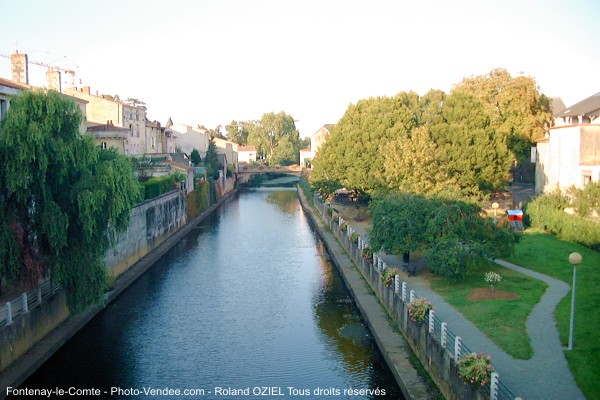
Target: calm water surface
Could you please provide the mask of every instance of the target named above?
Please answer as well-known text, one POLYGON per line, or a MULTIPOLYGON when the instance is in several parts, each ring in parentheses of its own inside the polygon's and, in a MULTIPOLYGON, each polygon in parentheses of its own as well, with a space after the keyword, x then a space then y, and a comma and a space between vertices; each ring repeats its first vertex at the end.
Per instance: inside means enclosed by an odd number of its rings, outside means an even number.
POLYGON ((21 387, 31 388, 100 388, 103 398, 125 399, 142 398, 174 398, 197 399, 227 398, 330 399, 401 398, 401 393, 367 329, 363 324, 345 286, 325 256, 321 244, 309 225, 293 189, 255 189, 238 195, 199 225, 69 342, 21 387), (195 395, 151 396, 143 391, 150 389, 196 389, 195 395), (386 396, 344 394, 344 389, 385 390, 386 396), (257 396, 256 387, 275 387, 268 396, 257 396))

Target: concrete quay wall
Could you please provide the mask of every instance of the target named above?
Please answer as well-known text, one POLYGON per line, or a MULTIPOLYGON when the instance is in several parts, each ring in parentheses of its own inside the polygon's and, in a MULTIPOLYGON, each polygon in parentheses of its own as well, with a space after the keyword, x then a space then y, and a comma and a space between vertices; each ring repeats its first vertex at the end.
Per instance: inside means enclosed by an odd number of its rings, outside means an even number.
POLYGON ((113 300, 170 249, 197 224, 238 191, 234 189, 191 221, 186 221, 186 205, 185 196, 176 191, 145 202, 134 208, 127 231, 119 236, 114 246, 108 252, 106 258, 107 270, 111 279, 112 290, 105 294, 105 303, 73 316, 69 312, 64 291, 60 291, 41 305, 14 319, 13 324, 0 327, 0 400, 7 397, 7 387, 16 387, 22 383, 69 339, 73 336, 109 303, 113 300))

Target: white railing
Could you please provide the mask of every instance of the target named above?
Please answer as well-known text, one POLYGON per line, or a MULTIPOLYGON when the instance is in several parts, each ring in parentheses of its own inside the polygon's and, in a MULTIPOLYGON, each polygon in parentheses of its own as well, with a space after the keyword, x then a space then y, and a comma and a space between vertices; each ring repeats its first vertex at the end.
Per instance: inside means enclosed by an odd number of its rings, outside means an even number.
POLYGON ((16 317, 20 315, 26 314, 34 308, 39 306, 46 301, 60 290, 59 286, 48 280, 39 285, 36 289, 23 293, 15 299, 0 306, 0 326, 11 325, 16 317))

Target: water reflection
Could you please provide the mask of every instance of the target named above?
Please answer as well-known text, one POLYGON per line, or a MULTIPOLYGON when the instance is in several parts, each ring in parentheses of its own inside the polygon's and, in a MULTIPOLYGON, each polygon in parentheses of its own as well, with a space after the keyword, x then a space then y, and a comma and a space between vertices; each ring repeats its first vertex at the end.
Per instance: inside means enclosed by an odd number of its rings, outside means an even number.
MULTIPOLYGON (((304 217, 294 189, 258 189, 242 193, 199 225, 48 361, 23 387, 163 387, 212 389, 216 386, 250 387, 257 386, 297 387, 312 390, 320 387, 351 388, 385 388, 389 398, 399 398, 399 390, 372 339, 362 324, 348 292, 332 266, 324 259, 322 247, 304 217)), ((113 395, 104 398, 129 399, 146 397, 113 395)), ((375 398, 375 396, 357 396, 352 398, 375 398)), ((207 395, 192 398, 215 398, 207 395)))

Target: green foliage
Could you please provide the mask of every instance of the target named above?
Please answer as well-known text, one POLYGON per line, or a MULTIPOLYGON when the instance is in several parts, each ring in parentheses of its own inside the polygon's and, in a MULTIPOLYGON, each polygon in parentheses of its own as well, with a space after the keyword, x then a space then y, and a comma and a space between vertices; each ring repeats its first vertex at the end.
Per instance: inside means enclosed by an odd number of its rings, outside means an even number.
POLYGON ((238 144, 243 146, 247 144, 249 134, 248 129, 248 123, 246 122, 232 120, 232 122, 225 126, 228 138, 232 141, 238 144))
POLYGON ((333 129, 330 138, 320 149, 313 160, 315 179, 338 182, 341 186, 372 194, 382 189, 418 193, 440 193, 454 197, 480 195, 502 188, 509 178, 508 173, 513 159, 502 137, 496 135, 490 123, 490 118, 480 101, 473 96, 458 92, 448 95, 440 91, 431 91, 426 96, 420 97, 414 93, 401 93, 393 97, 371 98, 350 106, 340 121, 333 129))
POLYGON ((395 276, 399 274, 399 270, 396 268, 387 268, 382 272, 381 277, 381 279, 385 286, 390 286, 394 283, 395 277, 395 276))
POLYGON ((401 254, 408 251, 422 250, 431 271, 450 278, 463 279, 469 270, 494 258, 511 254, 516 240, 515 234, 510 231, 496 227, 493 223, 481 217, 481 210, 477 205, 456 200, 436 198, 427 198, 422 195, 402 193, 391 195, 378 199, 371 204, 371 209, 373 229, 369 236, 373 250, 381 249, 392 254, 401 254))
POLYGON ((352 233, 350 236, 350 241, 355 244, 357 244, 360 236, 358 233, 352 233))
POLYGON ((600 210, 600 182, 588 182, 584 188, 576 188, 573 186, 568 190, 568 194, 571 199, 571 204, 576 210, 578 215, 582 217, 590 217, 594 210, 597 214, 600 210))
MULTIPOLYGON (((600 223, 597 221, 565 213, 564 210, 569 204, 569 198, 558 191, 553 192, 536 198, 527 204, 526 213, 532 226, 537 227, 553 234, 562 239, 578 243, 596 250, 600 250, 600 223)), ((585 197, 581 200, 574 200, 574 204, 585 204, 588 211, 594 203, 593 197, 585 197)), ((594 192, 595 186, 589 191, 594 192)))
POLYGON ((294 118, 284 112, 276 113, 264 113, 260 120, 250 122, 245 125, 248 131, 247 143, 256 147, 259 154, 264 154, 269 164, 289 164, 298 163, 299 159, 300 141, 299 134, 296 128, 294 118))
POLYGON ((68 98, 53 91, 46 92, 25 92, 14 98, 6 118, 0 122, 0 163, 5 167, 0 170, 0 193, 1 219, 0 240, 3 265, 0 278, 15 280, 17 275, 24 288, 31 288, 46 272, 67 290, 67 300, 71 310, 76 311, 101 300, 107 280, 102 258, 110 244, 107 228, 122 230, 127 226, 132 206, 141 199, 140 186, 134 176, 131 160, 111 150, 103 150, 96 146, 91 136, 80 136, 79 131, 81 116, 78 105, 68 98))
POLYGON ((332 200, 336 191, 342 188, 340 184, 336 181, 322 179, 320 180, 311 180, 311 187, 315 190, 319 192, 321 196, 330 201, 332 200))
POLYGON ((213 138, 211 136, 211 140, 209 141, 207 150, 204 162, 204 166, 206 167, 207 171, 207 175, 214 180, 219 179, 219 174, 220 164, 218 160, 217 152, 217 148, 213 138))
POLYGON ((197 149, 195 147, 190 154, 190 159, 194 165, 195 166, 199 166, 201 162, 201 157, 197 149))
POLYGON ((177 188, 177 184, 181 182, 186 179, 185 175, 179 172, 174 173, 166 176, 152 178, 142 183, 144 190, 144 199, 146 200, 154 198, 173 190, 177 188))
POLYGON ((501 136, 519 163, 525 163, 529 157, 530 148, 536 140, 544 135, 544 127, 551 122, 551 113, 549 101, 544 95, 540 94, 535 79, 531 77, 523 76, 512 77, 509 72, 504 69, 496 69, 485 75, 466 78, 460 83, 454 87, 453 92, 460 92, 472 95, 479 99, 491 117, 491 126, 496 133, 501 136))
POLYGON ((456 364, 459 368, 458 374, 464 381, 466 383, 476 386, 485 386, 489 381, 491 376, 492 368, 491 361, 490 363, 491 356, 481 353, 479 354, 473 353, 463 355, 460 359, 456 361, 456 364))
POLYGON ((372 248, 370 247, 364 247, 362 251, 362 257, 368 260, 372 260, 373 258, 374 252, 372 248))

